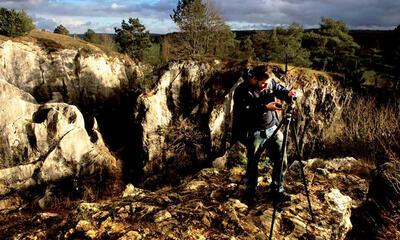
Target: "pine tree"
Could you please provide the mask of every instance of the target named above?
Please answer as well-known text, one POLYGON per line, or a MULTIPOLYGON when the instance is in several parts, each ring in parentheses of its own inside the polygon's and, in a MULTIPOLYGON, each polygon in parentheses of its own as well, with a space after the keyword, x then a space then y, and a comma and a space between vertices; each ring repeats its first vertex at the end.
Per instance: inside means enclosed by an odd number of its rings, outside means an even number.
POLYGON ((206 4, 199 0, 179 0, 176 10, 173 10, 173 15, 171 15, 171 19, 176 23, 180 31, 180 40, 179 44, 183 47, 180 51, 181 56, 198 55, 211 55, 226 56, 234 47, 234 35, 227 26, 218 12, 210 3, 206 4))
POLYGON ((292 64, 298 66, 308 66, 311 64, 309 60, 310 52, 302 47, 303 29, 299 24, 293 23, 286 29, 279 27, 274 29, 270 37, 268 48, 268 54, 269 52, 268 60, 283 63, 285 64, 285 73, 288 69, 288 64, 292 64))
POLYGON ((331 71, 345 73, 353 71, 356 67, 358 63, 358 58, 355 52, 359 49, 359 45, 354 42, 353 38, 349 35, 348 30, 344 22, 341 21, 323 17, 319 28, 316 32, 312 32, 305 35, 304 40, 305 46, 311 51, 311 59, 315 67, 319 68, 325 71, 331 71))
POLYGON ((119 47, 121 52, 128 54, 132 58, 141 60, 143 57, 143 51, 151 46, 150 36, 148 31, 146 31, 145 27, 140 22, 138 18, 129 18, 128 23, 125 22, 125 20, 122 21, 121 28, 115 28, 115 34, 116 32, 115 40, 119 47))
POLYGON ((257 31, 252 37, 252 42, 254 50, 255 56, 258 60, 264 61, 268 61, 268 57, 269 53, 268 52, 269 48, 268 47, 270 36, 271 35, 267 32, 265 31, 257 31))
POLYGON ((32 18, 27 15, 25 11, 17 11, 13 9, 10 10, 5 8, 0 8, 0 34, 3 35, 14 37, 15 36, 22 36, 27 35, 30 31, 34 29, 35 27, 33 23, 32 18))
POLYGON ((254 57, 254 52, 253 43, 249 36, 246 36, 245 38, 238 42, 238 48, 237 50, 238 54, 234 55, 234 57, 244 59, 249 59, 254 57))
POLYGON ((66 35, 69 35, 70 34, 67 28, 66 28, 62 25, 60 25, 56 27, 54 31, 54 33, 66 35))

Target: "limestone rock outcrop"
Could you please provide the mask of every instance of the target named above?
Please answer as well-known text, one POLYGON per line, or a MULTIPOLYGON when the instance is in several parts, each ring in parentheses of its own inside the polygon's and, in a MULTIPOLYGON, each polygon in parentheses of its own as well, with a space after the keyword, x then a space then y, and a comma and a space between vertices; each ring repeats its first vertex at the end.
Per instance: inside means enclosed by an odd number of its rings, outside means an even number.
POLYGON ((141 145, 141 150, 144 161, 144 171, 145 175, 149 176, 176 169, 188 167, 204 162, 207 157, 207 149, 203 143, 208 140, 204 130, 200 125, 201 120, 200 116, 208 111, 201 103, 204 103, 205 91, 204 87, 212 69, 210 64, 199 64, 196 62, 185 62, 181 63, 175 62, 170 64, 166 70, 162 72, 157 85, 151 92, 142 94, 139 98, 135 117, 140 126, 142 134, 141 145))
POLYGON ((26 201, 33 203, 33 199, 27 197, 30 190, 35 189, 42 198, 39 202, 40 206, 45 206, 52 201, 47 195, 51 194, 47 186, 55 185, 61 181, 68 179, 72 181, 72 179, 81 180, 87 177, 98 175, 117 174, 119 170, 118 163, 105 146, 100 134, 93 125, 93 133, 90 137, 85 128, 84 119, 77 107, 63 103, 54 103, 38 104, 31 95, 5 81, 0 78, 0 132, 0 211, 18 208, 26 201))
POLYGON ((112 99, 118 103, 118 96, 120 91, 131 88, 136 77, 141 74, 141 67, 128 58, 107 56, 105 53, 89 53, 82 49, 54 49, 44 48, 33 42, 18 42, 9 40, 0 43, 0 76, 8 82, 29 93, 41 102, 55 101, 68 103, 83 107, 96 107, 112 99))

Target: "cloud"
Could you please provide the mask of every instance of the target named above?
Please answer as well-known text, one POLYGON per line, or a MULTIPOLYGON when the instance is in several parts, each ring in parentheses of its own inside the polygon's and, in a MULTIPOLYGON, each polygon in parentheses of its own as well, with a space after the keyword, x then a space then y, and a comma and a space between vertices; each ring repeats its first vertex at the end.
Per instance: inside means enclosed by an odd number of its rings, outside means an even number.
POLYGON ((47 19, 42 17, 38 17, 34 16, 33 19, 34 24, 35 24, 38 29, 44 29, 48 31, 53 31, 56 27, 58 25, 56 21, 53 19, 47 19))
POLYGON ((246 23, 252 23, 257 25, 268 24, 289 24, 292 22, 297 22, 306 26, 314 26, 319 23, 322 16, 330 17, 342 20, 350 26, 381 27, 391 28, 396 25, 400 24, 400 1, 384 0, 249 0, 243 5, 241 0, 232 0, 230 1, 219 1, 215 4, 222 10, 223 15, 227 21, 232 21, 246 23))
MULTIPOLYGON (((302 24, 305 28, 318 26, 322 16, 343 20, 351 28, 391 29, 400 24, 400 0, 394 0, 245 0, 233 0, 225 1, 213 0, 216 7, 230 26, 234 29, 244 29, 248 28, 257 29, 267 29, 296 22, 302 24)), ((176 7, 178 0, 139 0, 133 1, 111 0, 22 0, 0 0, 0 7, 25 9, 29 14, 58 22, 62 19, 73 19, 81 23, 96 19, 97 24, 91 24, 92 28, 113 30, 109 26, 120 25, 121 21, 130 17, 137 17, 152 32, 164 33, 177 29, 169 16, 176 7)), ((84 29, 72 24, 71 27, 78 29, 84 29)), ((45 25, 46 20, 38 23, 45 25)))
POLYGON ((114 3, 111 5, 111 9, 115 10, 125 8, 125 6, 124 5, 120 5, 116 3, 114 3))

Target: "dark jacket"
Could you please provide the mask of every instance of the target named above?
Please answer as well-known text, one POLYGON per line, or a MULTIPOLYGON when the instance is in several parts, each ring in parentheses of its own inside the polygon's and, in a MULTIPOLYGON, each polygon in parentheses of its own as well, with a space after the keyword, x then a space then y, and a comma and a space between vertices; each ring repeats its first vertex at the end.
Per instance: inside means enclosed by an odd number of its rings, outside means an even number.
POLYGON ((233 122, 232 131, 234 140, 239 140, 243 142, 249 137, 248 133, 272 127, 278 123, 278 120, 275 111, 268 111, 265 105, 271 102, 275 101, 275 96, 279 99, 287 101, 289 100, 288 93, 289 91, 284 87, 276 82, 275 80, 271 79, 267 88, 260 91, 256 88, 251 86, 246 82, 244 82, 237 87, 234 94, 233 122))

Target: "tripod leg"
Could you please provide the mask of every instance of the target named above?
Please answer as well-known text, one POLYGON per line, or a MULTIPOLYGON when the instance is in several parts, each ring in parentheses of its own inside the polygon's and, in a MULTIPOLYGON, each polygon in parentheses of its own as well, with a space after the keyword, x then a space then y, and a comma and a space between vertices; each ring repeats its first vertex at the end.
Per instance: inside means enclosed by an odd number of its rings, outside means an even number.
POLYGON ((275 221, 276 213, 276 205, 274 202, 274 207, 273 212, 271 224, 269 236, 269 240, 272 240, 273 233, 273 229, 275 221))
POLYGON ((302 178, 308 203, 308 205, 311 217, 312 222, 316 221, 315 220, 310 198, 307 181, 305 176, 304 169, 303 158, 300 149, 297 139, 296 129, 294 125, 292 125, 292 134, 294 145, 295 143, 296 152, 298 156, 300 165, 301 173, 302 178))
MULTIPOLYGON (((286 123, 283 135, 283 140, 282 145, 280 158, 280 162, 274 164, 280 164, 279 167, 280 172, 279 173, 277 188, 277 190, 278 192, 280 188, 282 183, 282 175, 283 167, 284 163, 283 163, 286 151, 288 135, 288 131, 291 120, 288 118, 286 123)), ((274 199, 273 202, 273 207, 274 207, 271 224, 270 231, 269 240, 272 240, 273 232, 274 225, 276 216, 276 211, 278 200, 279 199, 274 199)))

